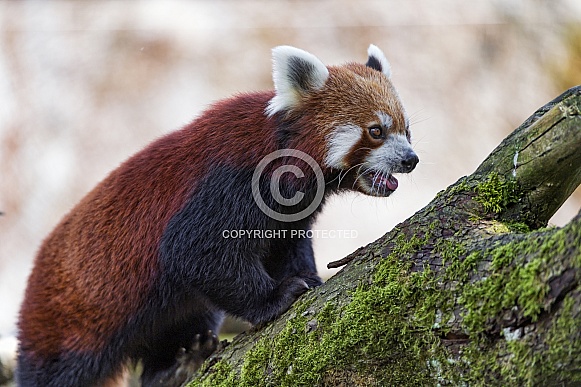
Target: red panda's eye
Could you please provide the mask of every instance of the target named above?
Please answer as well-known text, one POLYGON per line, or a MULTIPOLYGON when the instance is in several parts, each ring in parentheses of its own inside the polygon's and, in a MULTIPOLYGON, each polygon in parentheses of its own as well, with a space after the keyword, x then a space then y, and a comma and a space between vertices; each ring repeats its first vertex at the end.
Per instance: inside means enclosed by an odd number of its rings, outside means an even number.
POLYGON ((383 129, 379 126, 373 126, 369 128, 369 132, 373 139, 379 139, 381 138, 383 133, 383 129))

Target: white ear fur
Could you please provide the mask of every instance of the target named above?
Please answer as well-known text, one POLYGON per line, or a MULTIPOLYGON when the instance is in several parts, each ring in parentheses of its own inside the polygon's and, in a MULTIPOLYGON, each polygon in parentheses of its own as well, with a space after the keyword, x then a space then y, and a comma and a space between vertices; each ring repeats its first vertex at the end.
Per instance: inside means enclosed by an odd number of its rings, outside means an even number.
POLYGON ((268 116, 272 116, 277 112, 291 109, 299 103, 301 96, 306 94, 311 91, 319 89, 324 85, 329 75, 327 67, 315 56, 305 51, 289 46, 279 46, 272 49, 273 67, 273 78, 276 94, 269 102, 266 112, 268 116))
POLYGON ((376 45, 370 44, 368 51, 368 57, 369 55, 368 61, 366 65, 377 70, 382 72, 389 78, 391 78, 391 67, 387 59, 382 51, 376 45))

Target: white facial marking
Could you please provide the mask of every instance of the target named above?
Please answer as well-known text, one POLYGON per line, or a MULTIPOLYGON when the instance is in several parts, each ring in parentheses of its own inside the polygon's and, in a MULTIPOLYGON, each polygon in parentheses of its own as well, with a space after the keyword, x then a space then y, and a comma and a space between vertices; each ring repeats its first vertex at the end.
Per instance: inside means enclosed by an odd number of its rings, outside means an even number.
POLYGON ((389 174, 400 172, 401 165, 401 161, 405 159, 408 152, 413 149, 404 135, 397 134, 388 136, 383 145, 378 148, 371 151, 366 159, 365 168, 381 171, 389 174))
POLYGON ((393 120, 391 116, 389 114, 382 112, 378 112, 376 113, 382 125, 385 129, 389 129, 393 124, 393 120))
POLYGON ((325 163, 328 167, 340 169, 346 167, 344 160, 345 156, 350 153, 350 151, 356 143, 360 140, 362 133, 362 129, 356 125, 349 124, 347 125, 343 125, 336 127, 334 131, 327 136, 328 150, 325 160, 325 163))

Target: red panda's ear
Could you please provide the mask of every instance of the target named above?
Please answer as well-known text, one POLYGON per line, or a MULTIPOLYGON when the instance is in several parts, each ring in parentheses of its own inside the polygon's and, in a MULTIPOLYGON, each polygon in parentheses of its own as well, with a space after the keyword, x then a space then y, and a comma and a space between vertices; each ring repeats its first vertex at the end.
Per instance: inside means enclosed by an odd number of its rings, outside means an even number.
POLYGON ((322 88, 326 81, 329 75, 327 67, 315 56, 305 51, 289 46, 279 46, 272 49, 273 61, 273 78, 276 94, 269 102, 266 112, 269 116, 273 116, 276 112, 289 110, 298 105, 302 97, 315 90, 322 88))
POLYGON ((391 68, 389 63, 383 52, 375 45, 371 44, 368 49, 368 60, 365 66, 367 66, 383 73, 389 78, 391 78, 391 68))

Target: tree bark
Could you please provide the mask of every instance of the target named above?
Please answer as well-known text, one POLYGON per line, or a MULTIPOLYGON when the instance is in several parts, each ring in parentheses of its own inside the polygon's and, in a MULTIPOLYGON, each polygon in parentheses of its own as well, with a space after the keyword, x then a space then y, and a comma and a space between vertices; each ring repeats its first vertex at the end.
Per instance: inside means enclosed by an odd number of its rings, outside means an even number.
POLYGON ((358 250, 342 261, 346 266, 322 286, 303 295, 290 310, 268 325, 240 335, 229 346, 213 355, 191 382, 190 386, 279 386, 500 385, 581 385, 581 212, 564 228, 544 228, 550 218, 581 182, 581 87, 575 87, 539 109, 497 147, 472 175, 463 178, 436 196, 431 203, 376 241, 358 250))

